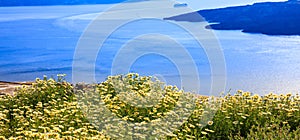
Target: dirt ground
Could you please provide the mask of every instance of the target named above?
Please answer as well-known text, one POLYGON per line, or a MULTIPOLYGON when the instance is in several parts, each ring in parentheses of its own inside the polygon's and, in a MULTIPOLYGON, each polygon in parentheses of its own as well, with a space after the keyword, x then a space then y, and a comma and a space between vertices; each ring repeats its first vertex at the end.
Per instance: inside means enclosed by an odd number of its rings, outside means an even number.
POLYGON ((0 95, 6 95, 8 94, 13 95, 14 90, 15 92, 16 87, 19 87, 23 85, 30 85, 33 83, 31 82, 10 82, 0 81, 0 95))

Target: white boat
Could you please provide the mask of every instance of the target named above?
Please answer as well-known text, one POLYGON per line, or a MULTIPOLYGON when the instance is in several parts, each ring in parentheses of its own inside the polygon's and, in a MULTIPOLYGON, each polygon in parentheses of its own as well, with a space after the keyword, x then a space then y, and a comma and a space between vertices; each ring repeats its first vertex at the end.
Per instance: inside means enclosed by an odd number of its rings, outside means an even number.
POLYGON ((174 3, 174 8, 187 7, 189 5, 186 3, 176 3, 175 5, 174 3))

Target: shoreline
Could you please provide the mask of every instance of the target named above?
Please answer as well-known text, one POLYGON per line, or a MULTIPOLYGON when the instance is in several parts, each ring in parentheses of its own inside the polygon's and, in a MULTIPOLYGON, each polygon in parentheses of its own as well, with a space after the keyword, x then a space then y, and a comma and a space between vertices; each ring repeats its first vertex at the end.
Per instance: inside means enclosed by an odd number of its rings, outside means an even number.
POLYGON ((31 85, 33 82, 28 81, 24 82, 12 82, 4 81, 0 81, 0 95, 13 95, 13 93, 17 87, 20 87, 24 85, 31 85))

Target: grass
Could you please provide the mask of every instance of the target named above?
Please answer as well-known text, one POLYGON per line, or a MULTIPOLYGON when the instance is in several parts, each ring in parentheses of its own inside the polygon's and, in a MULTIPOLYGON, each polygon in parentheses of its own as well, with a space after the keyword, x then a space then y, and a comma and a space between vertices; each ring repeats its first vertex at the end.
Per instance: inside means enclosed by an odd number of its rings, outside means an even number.
MULTIPOLYGON (((264 96, 254 95, 248 92, 238 91, 233 94, 228 94, 221 97, 212 98, 197 96, 180 90, 174 86, 166 86, 149 76, 142 77, 137 74, 127 74, 129 75, 109 76, 105 82, 95 85, 73 85, 64 81, 61 76, 56 80, 44 78, 43 80, 38 79, 30 86, 24 86, 18 89, 13 97, 8 95, 0 97, 0 139, 108 139, 118 137, 122 137, 128 139, 142 139, 144 138, 153 139, 164 134, 160 139, 264 139, 300 139, 300 99, 299 95, 285 94, 269 94, 264 96), (121 129, 122 131, 114 132, 112 131, 108 134, 106 130, 107 126, 99 126, 105 122, 112 123, 111 128, 113 129, 114 125, 113 118, 105 118, 103 110, 99 110, 96 103, 100 103, 102 100, 104 105, 121 120, 132 124, 137 123, 145 124, 150 123, 160 127, 148 128, 138 127, 134 129, 121 129), (185 120, 180 124, 171 129, 165 129, 164 124, 169 124, 160 119, 169 115, 177 114, 173 111, 178 105, 186 107, 193 106, 193 110, 185 120), (182 104, 180 99, 182 94, 187 98, 195 98, 193 104, 182 104), (148 129, 153 135, 147 137, 148 129), (208 120, 211 111, 214 115, 208 120), (101 119, 104 122, 96 122, 101 119), (150 100, 158 102, 147 102, 150 100)), ((168 125, 179 123, 176 119, 168 125)))

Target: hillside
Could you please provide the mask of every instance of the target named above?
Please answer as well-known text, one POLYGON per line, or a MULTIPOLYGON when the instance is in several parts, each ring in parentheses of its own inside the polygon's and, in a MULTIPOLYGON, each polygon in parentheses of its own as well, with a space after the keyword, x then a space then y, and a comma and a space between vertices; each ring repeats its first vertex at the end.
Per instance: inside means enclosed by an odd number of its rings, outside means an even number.
POLYGON ((202 10, 193 13, 189 13, 164 19, 168 20, 185 21, 196 22, 200 22, 204 20, 195 18, 195 14, 199 14, 204 17, 206 21, 210 23, 210 28, 218 30, 241 30, 248 33, 260 33, 270 35, 300 35, 300 2, 293 0, 286 2, 275 2, 257 3, 252 5, 233 7, 224 8, 220 9, 202 10))

